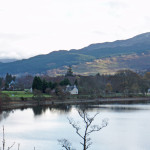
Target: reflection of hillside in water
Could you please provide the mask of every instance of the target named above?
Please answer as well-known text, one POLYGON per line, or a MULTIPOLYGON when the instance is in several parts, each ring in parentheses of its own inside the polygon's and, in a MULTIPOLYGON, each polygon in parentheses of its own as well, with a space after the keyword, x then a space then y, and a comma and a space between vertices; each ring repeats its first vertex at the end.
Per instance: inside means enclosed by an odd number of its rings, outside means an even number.
POLYGON ((1 112, 0 113, 0 122, 4 119, 5 119, 9 116, 11 112, 14 112, 12 111, 3 111, 1 112))
MULTIPOLYGON (((132 105, 119 105, 121 104, 115 105, 84 105, 66 105, 62 104, 64 105, 46 106, 39 106, 33 107, 31 108, 34 114, 34 116, 39 116, 45 113, 48 111, 56 113, 59 115, 60 114, 66 114, 70 112, 71 112, 72 108, 76 108, 78 110, 85 110, 91 112, 100 112, 98 111, 105 112, 133 112, 143 110, 150 110, 150 104, 146 104, 132 105)), ((11 111, 4 111, 0 112, 0 121, 7 118, 10 114, 14 112, 13 110, 11 111)), ((21 111, 28 109, 29 108, 22 108, 21 111)))
POLYGON ((64 114, 70 112, 72 107, 71 105, 59 105, 51 107, 49 106, 50 107, 37 106, 32 108, 34 115, 37 116, 44 114, 47 110, 50 110, 52 112, 57 112, 59 114, 64 114))
POLYGON ((149 104, 145 105, 141 105, 143 104, 139 105, 79 105, 75 107, 78 109, 83 110, 83 109, 87 111, 94 111, 92 112, 99 111, 108 111, 112 112, 110 111, 115 112, 130 112, 144 110, 150 110, 150 106, 149 104))

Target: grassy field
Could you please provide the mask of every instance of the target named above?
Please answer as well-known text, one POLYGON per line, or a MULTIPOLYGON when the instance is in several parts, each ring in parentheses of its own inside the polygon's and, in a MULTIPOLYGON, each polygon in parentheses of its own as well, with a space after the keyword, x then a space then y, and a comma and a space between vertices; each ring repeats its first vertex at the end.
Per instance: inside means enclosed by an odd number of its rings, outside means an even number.
MULTIPOLYGON (((33 96, 33 94, 31 93, 27 93, 24 91, 2 91, 2 93, 4 93, 8 95, 9 97, 14 98, 12 97, 21 98, 21 97, 28 98, 32 98, 33 96)), ((44 94, 44 97, 52 97, 50 95, 46 94, 44 94)))

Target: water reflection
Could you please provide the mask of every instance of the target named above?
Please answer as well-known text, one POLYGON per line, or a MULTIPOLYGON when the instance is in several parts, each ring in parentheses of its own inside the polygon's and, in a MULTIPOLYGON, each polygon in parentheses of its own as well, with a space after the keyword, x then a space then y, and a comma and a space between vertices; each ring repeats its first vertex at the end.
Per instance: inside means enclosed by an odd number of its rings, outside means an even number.
MULTIPOLYGON (((135 150, 133 149, 139 150, 143 149, 145 150, 149 150, 150 145, 149 140, 150 136, 150 132, 149 128, 150 124, 150 116, 149 118, 150 110, 150 105, 79 105, 75 106, 67 105, 59 105, 54 107, 37 107, 25 109, 19 109, 12 111, 7 112, 3 112, 0 116, 0 126, 1 128, 4 124, 6 129, 7 145, 11 145, 13 141, 21 143, 21 149, 24 150, 29 149, 33 149, 33 145, 38 149, 42 149, 57 150, 62 148, 58 144, 57 140, 63 138, 71 139, 70 140, 75 148, 80 149, 82 148, 79 145, 80 141, 76 135, 74 131, 68 122, 67 118, 71 117, 75 120, 80 121, 79 116, 77 111, 80 109, 86 109, 91 117, 94 114, 98 111, 100 113, 95 120, 94 124, 101 124, 102 119, 107 118, 109 119, 109 126, 100 132, 94 133, 91 137, 93 141, 92 149, 97 150, 101 149, 102 150, 135 150)), ((18 148, 15 146, 14 150, 18 148)))
POLYGON ((34 115, 35 116, 39 116, 43 114, 48 110, 50 110, 52 112, 57 112, 59 114, 66 114, 70 112, 72 108, 76 108, 78 110, 86 110, 88 113, 88 111, 92 112, 99 111, 106 111, 107 108, 107 111, 118 112, 126 112, 137 111, 143 109, 147 109, 145 108, 137 107, 137 105, 68 105, 62 104, 64 105, 56 105, 52 107, 50 106, 38 106, 32 107, 32 108, 34 115))
POLYGON ((63 114, 70 112, 72 107, 71 105, 57 105, 52 107, 50 106, 45 107, 47 106, 36 106, 32 108, 34 115, 37 116, 44 114, 47 110, 50 110, 52 112, 62 113, 60 114, 64 113, 63 114))
POLYGON ((40 106, 36 106, 32 108, 34 115, 37 116, 42 114, 48 109, 45 107, 40 106))
POLYGON ((91 111, 89 112, 94 111, 94 112, 97 111, 104 111, 108 110, 106 111, 117 112, 132 112, 142 110, 150 110, 150 106, 148 103, 147 105, 135 104, 134 105, 130 104, 131 105, 127 104, 122 105, 118 104, 119 105, 115 104, 117 105, 79 105, 75 106, 76 108, 80 110, 80 109, 82 110, 91 111))
POLYGON ((59 113, 64 113, 62 114, 69 113, 70 112, 73 106, 72 105, 68 105, 62 104, 61 105, 57 105, 50 108, 51 111, 57 111, 59 113))
MULTIPOLYGON (((80 105, 70 105, 60 104, 62 105, 46 106, 36 106, 31 108, 34 114, 34 116, 39 116, 43 114, 48 110, 51 112, 57 112, 59 114, 66 114, 70 112, 72 108, 76 108, 78 110, 84 110, 92 112, 99 111, 107 111, 105 110, 112 112, 130 112, 142 110, 150 110, 150 106, 149 104, 145 105, 140 105, 142 104, 136 105, 138 104, 134 105, 86 105, 88 104, 80 105)), ((16 110, 14 110, 9 111, 1 111, 0 114, 0 121, 1 121, 6 118, 11 114, 9 113, 12 113, 16 110)), ((19 108, 21 109, 17 109, 17 110, 24 111, 28 109, 29 108, 19 108)))
POLYGON ((9 114, 14 111, 3 111, 1 112, 0 113, 0 121, 2 121, 2 120, 7 118, 8 116, 9 118, 9 114))

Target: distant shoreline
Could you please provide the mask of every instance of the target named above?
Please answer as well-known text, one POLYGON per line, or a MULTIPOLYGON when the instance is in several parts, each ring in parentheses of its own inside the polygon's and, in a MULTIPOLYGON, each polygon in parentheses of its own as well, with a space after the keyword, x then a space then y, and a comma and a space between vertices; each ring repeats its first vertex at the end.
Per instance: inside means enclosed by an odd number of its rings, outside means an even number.
POLYGON ((78 100, 74 99, 70 100, 48 100, 38 101, 34 100, 34 101, 29 100, 25 101, 13 101, 10 103, 4 104, 1 109, 2 111, 5 110, 9 110, 25 108, 39 106, 53 106, 51 107, 58 105, 80 105, 85 104, 83 105, 96 104, 131 104, 146 103, 150 103, 150 97, 142 97, 138 98, 103 98, 93 99, 83 100, 85 99, 78 100))

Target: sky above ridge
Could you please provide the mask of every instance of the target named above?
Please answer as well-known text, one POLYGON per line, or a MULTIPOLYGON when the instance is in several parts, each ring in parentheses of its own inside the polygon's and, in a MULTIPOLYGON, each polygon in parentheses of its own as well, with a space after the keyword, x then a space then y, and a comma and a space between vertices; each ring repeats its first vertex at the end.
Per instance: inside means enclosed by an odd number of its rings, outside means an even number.
POLYGON ((55 50, 60 50, 79 49, 89 45, 89 44, 110 41, 125 39, 129 38, 141 33, 150 32, 150 10, 149 8, 150 4, 150 0, 0 0, 0 58, 18 58, 16 59, 27 58, 40 54, 46 54, 55 50))

